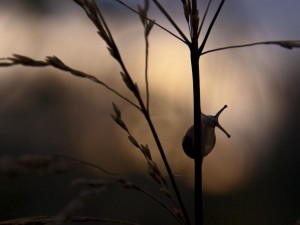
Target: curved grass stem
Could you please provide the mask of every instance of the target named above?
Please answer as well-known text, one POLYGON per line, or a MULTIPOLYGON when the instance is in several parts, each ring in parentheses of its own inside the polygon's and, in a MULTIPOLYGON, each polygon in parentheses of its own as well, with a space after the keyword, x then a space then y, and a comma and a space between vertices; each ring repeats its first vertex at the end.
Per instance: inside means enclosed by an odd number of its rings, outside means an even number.
MULTIPOLYGON (((0 225, 29 225, 35 224, 38 225, 54 224, 58 221, 56 216, 36 216, 34 217, 28 217, 10 220, 0 222, 0 225)), ((66 216, 63 220, 62 222, 69 223, 93 223, 100 224, 101 223, 112 224, 135 225, 140 225, 137 223, 126 221, 113 219, 99 218, 92 217, 74 216, 66 216)))
POLYGON ((198 51, 199 56, 202 52, 205 46, 211 31, 218 16, 225 2, 225 0, 222 0, 220 3, 218 8, 211 22, 207 31, 200 47, 198 51))
POLYGON ((141 110, 139 106, 123 95, 119 92, 100 80, 94 76, 90 74, 74 69, 67 65, 63 63, 60 59, 55 56, 51 56, 46 57, 46 60, 44 61, 35 60, 26 56, 25 56, 14 54, 13 57, 3 58, 5 59, 0 59, 0 67, 5 67, 19 65, 35 67, 40 67, 51 66, 55 68, 63 71, 68 72, 75 76, 88 79, 105 87, 106 89, 115 94, 139 110, 141 110))
MULTIPOLYGON (((155 24, 155 25, 168 33, 172 36, 185 43, 185 40, 181 38, 169 30, 158 23, 154 20, 147 17, 144 18, 150 21, 155 24)), ((121 0, 114 0, 116 1, 131 11, 141 16, 144 16, 139 13, 139 12, 128 5, 121 0)))
POLYGON ((186 36, 179 27, 168 13, 160 3, 156 0, 152 0, 156 5, 162 13, 168 20, 177 31, 182 38, 186 44, 189 44, 190 42, 187 38, 186 36))
POLYGON ((182 211, 185 221, 187 225, 191 225, 191 224, 187 211, 180 194, 179 189, 175 180, 173 173, 169 164, 167 158, 165 154, 161 143, 157 133, 150 116, 145 107, 146 106, 142 106, 142 110, 145 117, 147 121, 152 133, 159 151, 166 169, 172 185, 174 191, 178 202, 182 211))
POLYGON ((238 48, 248 47, 252 46, 261 45, 278 45, 281 47, 289 49, 295 48, 299 48, 300 46, 300 40, 281 40, 279 41, 266 41, 250 43, 237 45, 223 47, 209 50, 201 53, 201 56, 209 53, 226 50, 238 48))

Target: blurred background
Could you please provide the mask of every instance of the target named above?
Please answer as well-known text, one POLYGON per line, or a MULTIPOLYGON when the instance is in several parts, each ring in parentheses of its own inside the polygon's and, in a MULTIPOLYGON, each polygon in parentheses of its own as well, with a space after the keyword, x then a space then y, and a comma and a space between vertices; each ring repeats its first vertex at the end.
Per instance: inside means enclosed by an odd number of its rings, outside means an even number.
MULTIPOLYGON (((204 159, 203 172, 205 224, 240 225, 293 225, 300 217, 300 118, 300 89, 300 49, 289 50, 275 46, 258 46, 254 47, 223 51, 205 55, 201 59, 201 95, 203 113, 213 115, 226 103, 229 107, 221 114, 220 123, 233 136, 229 139, 221 132, 216 130, 217 144, 211 154, 204 159)), ((135 137, 140 143, 149 145, 155 160, 165 174, 164 169, 148 127, 143 117, 137 110, 102 87, 87 80, 78 78, 51 68, 32 68, 17 66, 0 69, 0 137, 1 155, 17 155, 27 153, 51 153, 67 155, 100 165, 110 171, 121 173, 130 180, 161 196, 158 186, 149 178, 145 160, 140 152, 129 142, 126 134, 111 119, 112 107, 111 102, 115 102, 122 111, 122 117, 135 137)), ((1 0, 0 5, 0 59, 16 53, 39 59, 53 55, 57 56, 69 66, 92 74, 134 101, 132 94, 127 90, 119 74, 120 67, 110 56, 104 43, 96 33, 96 29, 79 6, 70 0, 1 0)), ((155 26, 150 35, 149 77, 150 85, 150 109, 153 120, 189 210, 193 212, 193 163, 181 150, 181 141, 186 131, 192 124, 192 88, 188 49, 179 41, 155 26)), ((251 0, 227 1, 208 40, 206 50, 237 44, 276 40, 300 40, 300 2, 296 0, 251 0)), ((70 186, 70 182, 78 176, 95 177, 95 172, 77 169, 66 174, 41 176, 32 174, 12 178, 0 175, 0 220, 37 215, 56 215, 80 192, 79 188, 70 186)), ((115 186, 90 199, 79 214, 83 215, 130 220, 143 224, 175 224, 174 220, 157 204, 138 193, 115 186)), ((98 3, 107 21, 129 71, 143 93, 145 93, 144 76, 144 47, 143 28, 138 17, 114 1, 100 0, 98 3)), ((175 19, 179 26, 187 33, 187 26, 183 15, 180 1, 163 0, 161 2, 175 19)), ((155 6, 151 5, 149 16, 162 25, 175 32, 155 6)), ((206 22, 210 21, 219 3, 214 1, 206 22)), ((124 1, 134 7, 144 2, 136 0, 124 1)), ((208 1, 200 1, 201 16, 208 1)))

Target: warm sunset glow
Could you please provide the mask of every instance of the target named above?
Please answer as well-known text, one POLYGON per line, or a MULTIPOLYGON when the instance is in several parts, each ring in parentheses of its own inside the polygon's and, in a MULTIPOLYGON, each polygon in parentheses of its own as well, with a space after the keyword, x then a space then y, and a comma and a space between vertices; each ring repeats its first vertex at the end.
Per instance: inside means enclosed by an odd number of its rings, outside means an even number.
MULTIPOLYGON (((225 103, 229 106, 220 117, 220 122, 232 136, 229 140, 223 133, 216 129, 217 143, 215 148, 204 161, 204 188, 206 192, 219 193, 235 190, 248 183, 263 164, 268 164, 269 146, 272 136, 280 126, 278 122, 283 115, 282 100, 269 81, 270 61, 276 64, 279 59, 256 49, 250 51, 240 50, 223 52, 204 56, 201 62, 202 109, 205 114, 215 114, 225 103), (268 62, 260 64, 262 60, 267 58, 268 62)), ((117 88, 122 85, 121 91, 131 98, 131 93, 126 90, 119 74, 119 67, 110 56, 103 42, 98 36, 94 27, 88 19, 83 19, 79 11, 49 18, 41 18, 32 14, 19 18, 3 7, 0 11, 0 29, 1 57, 9 56, 14 53, 18 53, 42 60, 46 55, 56 55, 69 65, 93 74, 103 81, 117 88)), ((90 118, 76 122, 76 137, 72 141, 77 154, 87 160, 98 162, 114 171, 146 173, 145 160, 129 142, 126 135, 112 122, 109 115, 112 111, 111 102, 113 101, 120 105, 124 119, 139 142, 149 145, 155 159, 163 169, 158 153, 144 118, 117 98, 91 82, 81 80, 51 69, 29 69, 21 67, 14 67, 0 71, 1 86, 16 74, 21 73, 29 75, 21 79, 29 83, 37 78, 46 71, 50 73, 60 73, 54 78, 61 79, 64 84, 69 85, 80 101, 87 102, 86 106, 95 105, 95 112, 91 112, 90 118)), ((192 124, 192 92, 191 73, 187 50, 182 43, 155 27, 150 38, 150 56, 149 75, 151 98, 151 114, 176 175, 184 178, 188 184, 193 185, 193 162, 185 156, 181 147, 181 140, 186 131, 192 124)), ((129 70, 144 93, 144 44, 140 24, 122 26, 112 25, 119 28, 113 32, 129 70)), ((72 116, 80 115, 79 108, 75 108, 72 116)), ((226 33, 228 40, 232 33, 226 33)), ((214 46, 215 42, 210 42, 210 46, 214 46)))

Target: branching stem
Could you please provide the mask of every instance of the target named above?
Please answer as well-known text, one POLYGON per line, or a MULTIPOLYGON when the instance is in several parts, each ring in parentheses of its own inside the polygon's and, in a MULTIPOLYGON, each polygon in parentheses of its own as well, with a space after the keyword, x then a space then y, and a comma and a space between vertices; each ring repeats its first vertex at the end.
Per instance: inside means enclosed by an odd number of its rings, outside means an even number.
POLYGON ((180 35, 186 44, 189 44, 190 42, 182 31, 175 22, 172 18, 160 3, 156 0, 152 0, 156 5, 162 13, 168 20, 177 31, 180 35))
POLYGON ((205 46, 211 31, 216 20, 225 2, 225 0, 222 0, 220 3, 220 4, 211 22, 207 31, 200 47, 198 51, 199 51, 199 55, 201 54, 205 46))
POLYGON ((212 0, 209 0, 208 4, 206 8, 205 12, 201 21, 201 24, 200 25, 197 33, 198 37, 198 39, 200 34, 204 23, 209 9, 211 4, 212 0))
MULTIPOLYGON (((158 23, 154 20, 147 17, 145 19, 149 20, 150 21, 155 24, 155 25, 168 33, 172 36, 185 43, 185 40, 181 38, 169 30, 158 23)), ((141 16, 142 16, 139 12, 123 2, 122 0, 115 0, 119 3, 131 11, 141 16)))

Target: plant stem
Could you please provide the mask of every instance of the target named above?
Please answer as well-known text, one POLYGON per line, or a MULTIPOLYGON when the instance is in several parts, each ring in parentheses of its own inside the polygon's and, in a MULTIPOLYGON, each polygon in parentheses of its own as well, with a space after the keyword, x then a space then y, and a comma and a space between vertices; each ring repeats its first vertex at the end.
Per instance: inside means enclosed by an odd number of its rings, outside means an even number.
MULTIPOLYGON (((181 38, 167 29, 163 26, 158 23, 154 20, 149 18, 150 17, 146 17, 144 18, 148 20, 149 21, 150 21, 155 24, 155 25, 168 33, 172 36, 176 38, 184 43, 186 43, 186 41, 181 38)), ((142 16, 138 11, 126 4, 121 0, 117 0, 115 1, 119 3, 131 11, 137 14, 138 15, 142 16)))
POLYGON ((183 32, 179 27, 174 21, 172 18, 167 12, 161 4, 156 0, 152 0, 156 5, 162 13, 168 20, 177 31, 186 44, 190 43, 188 39, 183 32))
MULTIPOLYGON (((161 143, 157 133, 150 116, 149 112, 146 107, 142 99, 138 89, 136 85, 133 90, 134 94, 138 101, 142 112, 145 117, 150 128, 155 141, 161 156, 166 169, 171 182, 173 188, 177 199, 184 218, 187 225, 191 225, 188 214, 182 199, 176 182, 172 171, 170 166, 168 162, 161 143)), ((122 60, 120 59, 119 63, 120 63, 122 69, 127 76, 129 82, 133 85, 135 85, 128 72, 122 60)))
POLYGON ((168 162, 162 146, 159 138, 152 121, 150 116, 144 105, 143 104, 141 105, 143 113, 148 123, 156 143, 167 171, 169 177, 177 199, 183 214, 185 221, 187 225, 191 225, 188 214, 180 194, 178 187, 171 169, 168 162))
POLYGON ((149 36, 145 35, 145 76, 146 92, 146 108, 149 113, 150 108, 149 110, 149 101, 150 95, 149 90, 148 73, 148 67, 149 51, 149 44, 148 37, 149 36))
MULTIPOLYGON (((198 20, 192 20, 191 28, 192 26, 191 39, 191 44, 189 45, 190 51, 190 55, 192 71, 193 83, 193 89, 194 127, 194 211, 195 225, 203 225, 203 211, 202 188, 202 152, 201 145, 202 141, 201 128, 201 117, 200 84, 199 59, 200 57, 198 46, 198 20)), ((192 9, 191 16, 194 18, 199 17, 197 4, 197 0, 192 0, 192 9)))
POLYGON ((198 37, 198 39, 200 34, 205 20, 209 9, 211 4, 212 0, 209 0, 208 4, 206 8, 205 12, 201 21, 201 24, 200 25, 197 33, 198 37))
POLYGON ((286 49, 299 48, 300 46, 300 40, 280 40, 278 41, 269 41, 257 42, 245 44, 236 45, 223 47, 209 50, 201 53, 201 56, 206 54, 218 51, 227 50, 236 48, 240 48, 253 46, 260 45, 278 45, 281 47, 288 48, 286 49))
POLYGON ((212 20, 206 33, 201 45, 199 49, 199 53, 200 55, 203 51, 209 36, 215 22, 225 2, 225 0, 222 0, 220 3, 218 8, 212 20))
POLYGON ((195 225, 203 225, 203 214, 202 191, 202 160, 201 141, 202 137, 201 136, 201 112, 200 89, 200 80, 199 63, 199 59, 198 48, 197 43, 193 43, 190 47, 191 55, 191 61, 193 81, 193 90, 194 112, 194 143, 195 155, 194 159, 195 177, 195 203, 194 201, 195 207, 195 225))

